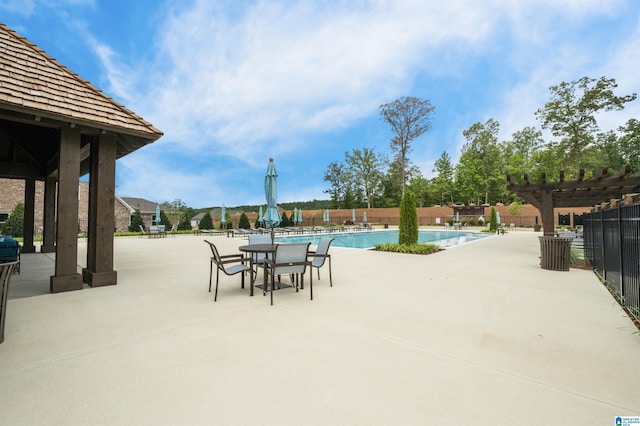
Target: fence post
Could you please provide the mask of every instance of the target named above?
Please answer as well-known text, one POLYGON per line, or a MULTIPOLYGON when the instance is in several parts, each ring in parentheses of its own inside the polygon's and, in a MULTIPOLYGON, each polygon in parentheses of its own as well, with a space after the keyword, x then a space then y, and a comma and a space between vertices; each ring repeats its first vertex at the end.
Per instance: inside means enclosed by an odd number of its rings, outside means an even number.
POLYGON ((619 244, 618 269, 620 272, 620 294, 622 305, 625 306, 625 302, 624 302, 626 294, 625 287, 624 268, 624 255, 623 257, 624 237, 622 231, 623 231, 622 220, 621 199, 616 203, 617 213, 617 230, 619 237, 619 244))

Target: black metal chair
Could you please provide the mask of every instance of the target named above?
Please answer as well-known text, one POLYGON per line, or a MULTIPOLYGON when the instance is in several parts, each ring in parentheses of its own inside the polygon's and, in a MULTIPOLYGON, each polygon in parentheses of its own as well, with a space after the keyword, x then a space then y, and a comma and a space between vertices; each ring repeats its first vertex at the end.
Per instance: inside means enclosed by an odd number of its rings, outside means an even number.
POLYGON ((209 245, 212 252, 212 256, 210 260, 210 268, 209 291, 211 293, 212 279, 212 273, 215 263, 216 267, 216 283, 214 301, 217 301, 217 296, 219 280, 219 275, 220 271, 229 276, 241 273, 241 288, 244 288, 244 273, 249 271, 251 275, 251 282, 253 282, 253 270, 251 266, 251 257, 245 257, 241 254, 224 255, 220 255, 215 245, 205 239, 205 242, 209 245))
MULTIPOLYGON (((275 287, 275 276, 289 275, 292 283, 298 293, 299 278, 303 289, 304 283, 304 276, 307 266, 311 267, 311 261, 308 260, 310 243, 304 243, 302 244, 279 244, 276 249, 272 259, 264 259, 265 274, 270 275, 271 305, 273 305, 273 295, 275 287)), ((310 286, 311 300, 313 300, 313 278, 311 273, 310 286)), ((270 283, 264 282, 263 295, 266 295, 267 287, 270 283)))

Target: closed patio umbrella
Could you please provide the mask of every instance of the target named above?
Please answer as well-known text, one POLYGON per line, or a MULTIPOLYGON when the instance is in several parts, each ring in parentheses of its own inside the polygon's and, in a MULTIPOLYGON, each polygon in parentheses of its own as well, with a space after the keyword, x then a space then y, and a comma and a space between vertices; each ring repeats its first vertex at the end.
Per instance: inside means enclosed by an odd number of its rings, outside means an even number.
POLYGON ((355 209, 352 209, 352 221, 354 224, 356 220, 356 216, 355 209))
POLYGON ((293 214, 292 221, 294 225, 298 222, 298 212, 297 208, 294 208, 293 214))
POLYGON ((160 207, 161 206, 157 205, 156 210, 156 216, 155 220, 156 224, 159 224, 161 219, 160 218, 160 207))
POLYGON ((267 206, 265 214, 263 219, 264 219, 265 224, 271 227, 271 238, 273 244, 274 238, 274 233, 273 228, 279 225, 281 221, 281 218, 278 211, 277 202, 277 174, 273 158, 269 158, 269 163, 265 177, 265 195, 267 206))
POLYGON ((221 209, 221 224, 223 225, 222 228, 226 228, 225 224, 226 222, 226 208, 223 206, 221 209))
POLYGON ((258 224, 259 222, 261 225, 264 220, 263 217, 263 210, 261 205, 259 208, 258 224))
POLYGON ((363 212, 363 222, 365 222, 366 224, 367 220, 367 216, 366 212, 367 211, 363 212))
POLYGON ((298 212, 298 222, 301 223, 303 222, 303 218, 302 209, 299 209, 298 212))

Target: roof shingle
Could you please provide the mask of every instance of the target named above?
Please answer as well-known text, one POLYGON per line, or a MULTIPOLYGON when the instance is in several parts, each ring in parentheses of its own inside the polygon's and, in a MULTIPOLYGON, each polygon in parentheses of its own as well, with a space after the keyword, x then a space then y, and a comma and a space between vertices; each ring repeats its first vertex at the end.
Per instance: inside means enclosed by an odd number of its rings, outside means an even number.
POLYGON ((0 22, 0 100, 4 105, 20 112, 27 110, 31 112, 40 111, 43 115, 51 118, 83 124, 93 127, 118 130, 119 133, 126 133, 154 140, 162 136, 162 132, 136 114, 114 100, 75 73, 66 68, 35 45, 0 22))

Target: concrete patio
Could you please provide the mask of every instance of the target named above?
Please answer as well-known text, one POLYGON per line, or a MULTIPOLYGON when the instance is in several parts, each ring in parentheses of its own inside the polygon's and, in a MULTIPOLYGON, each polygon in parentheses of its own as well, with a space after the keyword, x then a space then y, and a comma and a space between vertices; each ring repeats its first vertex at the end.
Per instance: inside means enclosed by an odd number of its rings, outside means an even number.
MULTIPOLYGON (((51 254, 23 255, 22 274, 12 279, 4 343, 0 345, 0 425, 199 425, 210 424, 327 425, 331 424, 402 425, 458 424, 479 425, 614 425, 615 416, 640 416, 640 336, 633 324, 592 272, 573 269, 566 273, 540 269, 538 234, 522 230, 481 240, 428 256, 405 255, 332 247, 334 288, 329 287, 327 270, 321 270, 321 281, 314 280, 314 300, 310 302, 308 287, 299 293, 289 289, 276 292, 273 307, 260 291, 250 298, 248 288, 241 290, 239 276, 223 276, 217 303, 207 291, 210 253, 203 237, 183 236, 162 239, 116 238, 115 265, 119 285, 46 295, 54 265, 51 254), (38 280, 33 279, 33 273, 45 274, 38 280)), ((223 253, 235 252, 246 240, 239 238, 209 237, 223 253)), ((86 243, 81 243, 79 265, 86 259, 86 243)))

